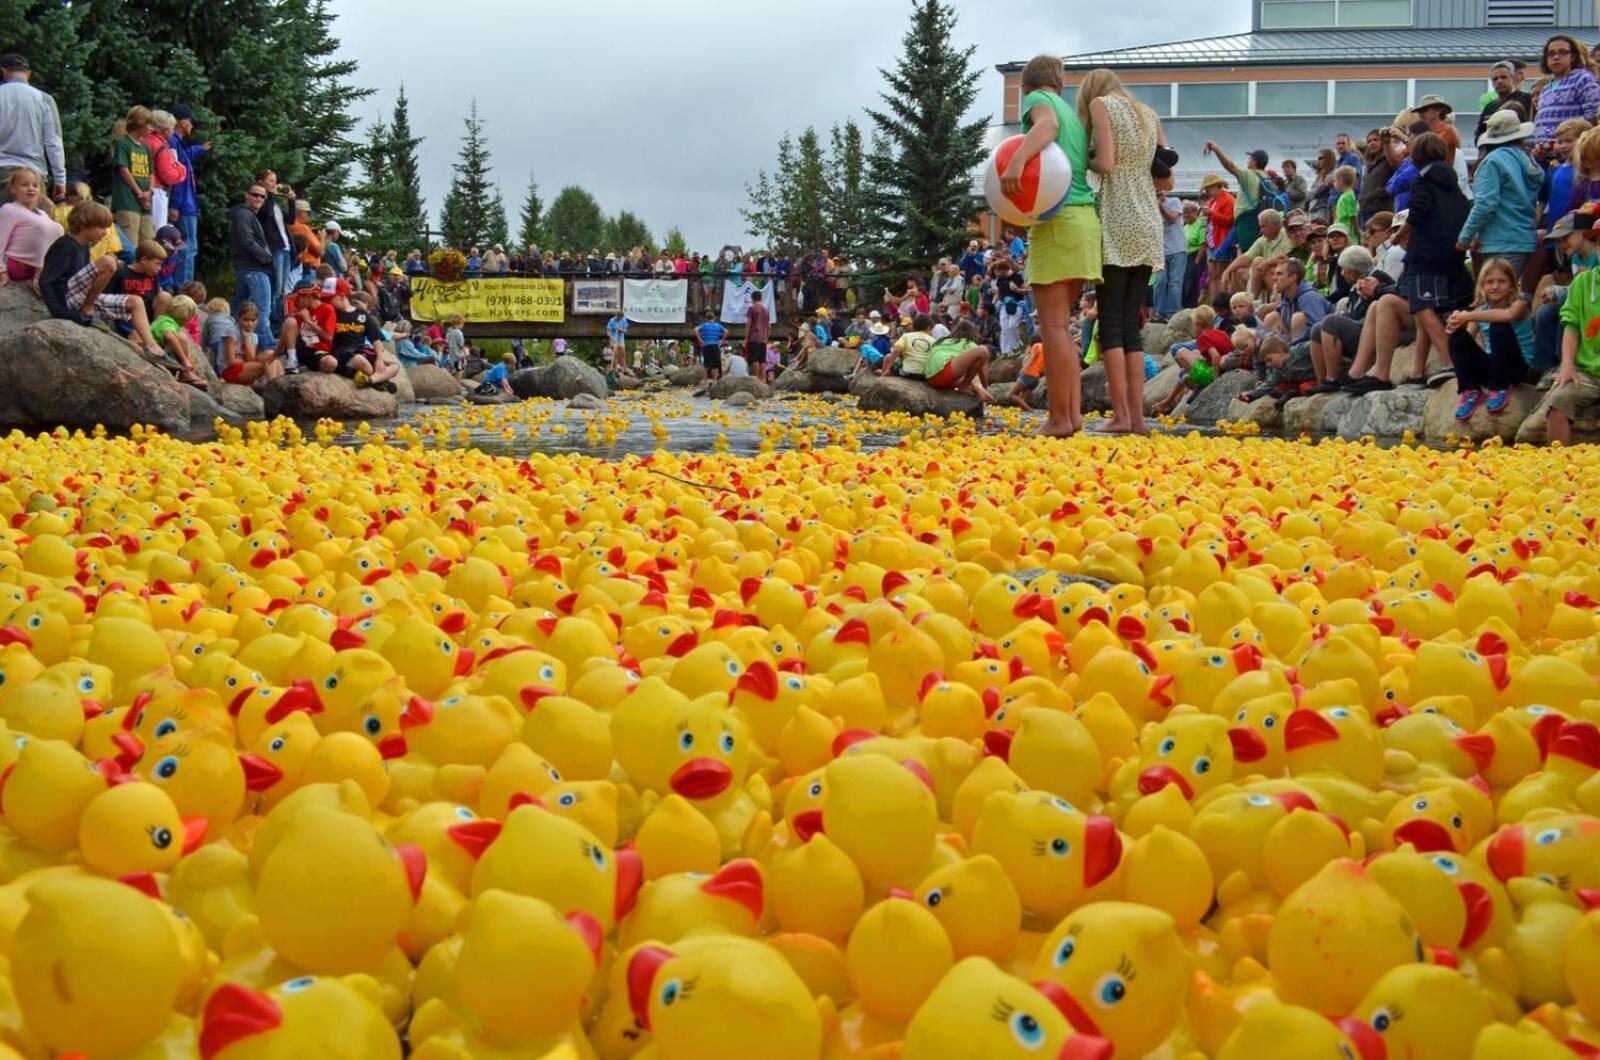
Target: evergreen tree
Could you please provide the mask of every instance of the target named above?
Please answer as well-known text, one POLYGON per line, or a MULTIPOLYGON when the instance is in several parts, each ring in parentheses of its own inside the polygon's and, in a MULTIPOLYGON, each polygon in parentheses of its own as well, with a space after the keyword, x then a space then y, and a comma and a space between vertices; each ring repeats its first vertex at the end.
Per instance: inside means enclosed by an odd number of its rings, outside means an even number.
POLYGON ((407 233, 399 240, 412 246, 421 246, 428 221, 420 184, 418 150, 424 138, 413 135, 409 119, 409 103, 402 83, 398 93, 389 130, 388 144, 389 158, 396 190, 394 204, 396 231, 407 233))
POLYGON ((288 15, 291 34, 300 45, 298 71, 302 87, 301 101, 286 117, 298 131, 298 142, 306 146, 304 164, 294 187, 316 204, 321 217, 331 219, 344 208, 349 182, 349 169, 355 146, 348 137, 358 123, 350 108, 373 93, 371 88, 353 88, 347 83, 359 65, 353 60, 336 58, 340 43, 331 31, 335 15, 328 9, 327 0, 313 0, 309 5, 286 3, 279 8, 288 15))
POLYGON ((778 190, 764 169, 760 171, 754 185, 746 184, 745 189, 747 205, 738 209, 746 224, 748 234, 772 247, 782 244, 782 226, 779 215, 778 190))
POLYGON ((545 218, 544 232, 551 249, 583 254, 602 245, 606 232, 605 217, 598 203, 590 193, 575 185, 569 185, 561 190, 551 204, 545 218))
POLYGON ((509 240, 509 231, 507 214, 498 184, 496 185, 488 203, 485 216, 486 228, 485 243, 505 248, 509 240))
POLYGON ((663 251, 671 256, 676 257, 687 253, 686 239, 678 226, 674 226, 668 229, 663 239, 663 251))
POLYGON ((440 217, 440 227, 448 244, 463 250, 493 242, 490 238, 496 218, 494 212, 497 206, 499 229, 503 237, 505 225, 504 209, 490 180, 491 161, 484 133, 484 123, 478 118, 476 103, 473 99, 451 185, 446 195, 440 217))
POLYGON ((830 172, 829 193, 826 210, 832 248, 853 255, 860 253, 868 244, 870 223, 867 206, 866 167, 862 133, 853 120, 847 120, 843 128, 835 125, 830 133, 830 154, 828 166, 830 172))
POLYGON ((417 233, 402 221, 398 206, 403 193, 392 161, 392 139, 389 129, 380 121, 370 127, 366 140, 356 149, 355 158, 360 171, 359 181, 350 189, 354 212, 348 226, 360 247, 372 249, 402 249, 402 245, 417 240, 417 233))
POLYGON ((967 238, 968 223, 980 207, 974 189, 974 172, 983 160, 987 116, 967 120, 978 93, 978 71, 972 66, 973 47, 959 48, 952 43, 957 17, 954 8, 937 0, 913 0, 911 24, 905 35, 897 67, 881 71, 889 89, 879 94, 885 109, 868 111, 873 123, 885 139, 882 153, 875 151, 870 162, 876 188, 868 207, 881 216, 885 230, 874 256, 899 266, 924 265, 942 255, 955 252, 967 238))
POLYGON ((525 250, 529 247, 540 245, 542 241, 543 204, 539 196, 537 182, 530 173, 528 189, 521 209, 518 240, 520 248, 525 250))
POLYGON ((648 228, 641 219, 628 210, 623 210, 606 222, 604 250, 625 254, 631 253, 635 247, 650 247, 653 241, 648 228))
POLYGON ((782 199, 784 204, 783 226, 786 243, 806 250, 829 245, 830 235, 827 212, 832 193, 829 186, 825 159, 819 138, 814 129, 808 127, 797 140, 795 164, 782 171, 788 176, 782 199))

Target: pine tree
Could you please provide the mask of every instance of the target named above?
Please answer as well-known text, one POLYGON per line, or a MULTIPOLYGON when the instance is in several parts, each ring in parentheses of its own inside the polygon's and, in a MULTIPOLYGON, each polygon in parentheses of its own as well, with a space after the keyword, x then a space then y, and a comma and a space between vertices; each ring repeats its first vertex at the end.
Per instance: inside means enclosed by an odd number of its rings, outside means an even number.
POLYGON ((779 216, 778 191, 764 169, 759 171, 755 185, 745 184, 747 205, 739 208, 739 212, 746 222, 748 234, 774 247, 782 244, 782 224, 779 216))
POLYGON ((478 118, 475 98, 466 121, 460 156, 440 216, 440 227, 448 244, 463 250, 489 243, 497 205, 499 227, 503 237, 505 224, 504 209, 490 179, 491 161, 484 133, 484 123, 478 118))
POLYGON ((911 24, 904 37, 898 66, 882 72, 889 89, 879 94, 885 108, 868 112, 885 141, 883 154, 874 152, 871 163, 877 188, 869 207, 879 212, 886 228, 882 242, 873 255, 899 266, 921 265, 958 249, 967 237, 968 223, 979 208, 972 175, 984 157, 983 143, 988 117, 967 121, 978 92, 978 71, 972 66, 973 47, 957 48, 952 42, 957 19, 954 8, 937 0, 913 0, 911 24))
POLYGON ((413 135, 409 119, 409 102, 402 84, 398 93, 389 130, 389 159, 396 187, 394 206, 396 230, 406 232, 401 241, 418 247, 424 241, 428 220, 420 183, 418 150, 424 138, 413 135))
POLYGON ((544 232, 550 248, 558 251, 569 251, 575 254, 587 254, 589 250, 600 247, 605 237, 605 217, 598 203, 590 193, 574 184, 563 188, 553 201, 545 217, 544 232))
POLYGON ((837 124, 830 132, 829 191, 826 212, 832 248, 852 255, 858 254, 867 246, 870 223, 868 218, 865 156, 861 131, 853 120, 847 120, 842 130, 837 124))
POLYGON ((540 244, 542 240, 543 205, 539 195, 537 183, 534 177, 530 174, 528 189, 521 209, 518 239, 520 248, 525 250, 540 244))
POLYGON ((686 240, 681 230, 677 225, 668 229, 664 237, 662 250, 666 253, 675 257, 686 254, 687 250, 686 240))
POLYGON ((381 121, 372 125, 364 142, 356 149, 355 158, 360 171, 358 182, 350 188, 354 214, 347 225, 360 246, 371 249, 401 249, 402 244, 414 242, 418 234, 402 221, 398 207, 402 192, 392 160, 392 137, 387 126, 381 121))
POLYGON ((649 248, 653 241, 648 228, 641 219, 628 210, 623 210, 607 220, 604 250, 628 255, 636 247, 649 248))
POLYGON ((783 196, 783 232, 786 243, 805 249, 813 249, 828 245, 830 240, 827 207, 831 196, 826 165, 820 141, 814 129, 808 127, 798 138, 794 163, 782 171, 788 175, 783 196))
POLYGON ((344 208, 349 185, 349 165, 355 146, 348 137, 358 123, 350 108, 373 93, 371 88, 353 88, 347 83, 359 65, 353 60, 336 58, 340 43, 331 30, 335 17, 324 0, 313 0, 309 5, 283 4, 280 9, 290 14, 289 26, 301 46, 299 65, 303 88, 302 98, 289 120, 299 131, 299 143, 306 145, 304 165, 294 186, 304 196, 309 196, 323 218, 332 219, 344 208))
POLYGON ((509 240, 508 218, 503 199, 497 184, 490 197, 485 214, 486 233, 484 243, 490 245, 498 246, 504 249, 509 240))

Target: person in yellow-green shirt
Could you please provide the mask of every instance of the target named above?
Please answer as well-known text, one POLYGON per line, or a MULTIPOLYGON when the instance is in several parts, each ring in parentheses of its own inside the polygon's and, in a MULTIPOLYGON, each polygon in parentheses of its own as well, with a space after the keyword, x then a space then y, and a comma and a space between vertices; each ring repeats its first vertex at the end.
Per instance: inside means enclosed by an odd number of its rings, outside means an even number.
MULTIPOLYGON (((132 249, 125 241, 114 224, 109 226, 104 237, 90 249, 90 261, 96 260, 105 255, 110 255, 126 262, 132 262, 132 249)), ((76 182, 70 185, 65 201, 53 209, 55 219, 66 231, 69 216, 73 207, 82 202, 90 201, 92 197, 91 189, 86 183, 76 182)))

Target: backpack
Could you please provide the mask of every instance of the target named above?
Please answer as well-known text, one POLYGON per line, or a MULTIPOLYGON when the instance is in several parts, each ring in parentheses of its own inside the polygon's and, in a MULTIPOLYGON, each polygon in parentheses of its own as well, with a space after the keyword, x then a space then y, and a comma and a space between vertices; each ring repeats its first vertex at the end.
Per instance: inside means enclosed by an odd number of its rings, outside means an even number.
POLYGON ((1285 191, 1277 190, 1270 190, 1264 184, 1263 188, 1262 205, 1278 212, 1282 216, 1286 216, 1290 209, 1290 200, 1288 195, 1285 191))

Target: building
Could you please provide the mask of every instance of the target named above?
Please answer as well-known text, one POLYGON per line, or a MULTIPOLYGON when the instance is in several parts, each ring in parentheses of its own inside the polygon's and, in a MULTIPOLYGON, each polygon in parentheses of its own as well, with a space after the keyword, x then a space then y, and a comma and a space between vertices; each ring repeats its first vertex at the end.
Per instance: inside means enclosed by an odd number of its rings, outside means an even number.
MULTIPOLYGON (((1253 0, 1252 29, 1247 33, 1065 56, 1069 90, 1086 71, 1103 66, 1115 70, 1130 91, 1161 115, 1168 143, 1180 153, 1178 189, 1196 191, 1203 175, 1221 168, 1202 152, 1205 141, 1213 140, 1240 166, 1248 150, 1266 148, 1276 169, 1286 157, 1304 164, 1343 130, 1360 140, 1369 129, 1386 124, 1424 94, 1437 94, 1455 106, 1466 141, 1471 139, 1490 64, 1507 58, 1529 61, 1535 76, 1544 41, 1559 29, 1592 42, 1598 21, 1595 0, 1253 0)), ((1018 133, 1022 60, 997 67, 1005 81, 1003 121, 992 130, 997 140, 1018 133)))

